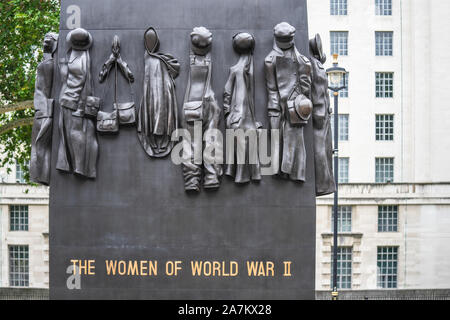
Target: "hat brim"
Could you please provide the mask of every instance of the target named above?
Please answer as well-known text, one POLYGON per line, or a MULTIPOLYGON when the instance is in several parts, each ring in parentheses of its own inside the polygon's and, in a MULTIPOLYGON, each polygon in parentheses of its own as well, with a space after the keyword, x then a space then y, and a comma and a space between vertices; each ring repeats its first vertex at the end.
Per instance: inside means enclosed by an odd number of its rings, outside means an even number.
POLYGON ((71 35, 74 30, 73 30, 67 34, 66 41, 67 42, 69 47, 75 50, 79 50, 82 51, 87 50, 91 47, 93 43, 93 39, 92 35, 88 32, 88 43, 82 46, 72 43, 72 41, 70 39, 71 35))

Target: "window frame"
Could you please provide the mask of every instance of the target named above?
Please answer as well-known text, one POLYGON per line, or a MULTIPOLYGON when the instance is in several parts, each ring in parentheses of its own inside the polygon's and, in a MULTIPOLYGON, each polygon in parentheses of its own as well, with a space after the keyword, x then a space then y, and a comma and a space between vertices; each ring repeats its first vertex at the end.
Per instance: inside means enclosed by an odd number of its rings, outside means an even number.
POLYGON ((376 157, 375 160, 375 183, 380 184, 393 183, 395 178, 395 158, 393 157, 376 157), (389 181, 385 179, 386 177, 386 170, 383 171, 383 175, 384 179, 383 181, 377 180, 377 177, 380 175, 376 174, 381 171, 379 170, 377 170, 377 161, 382 160, 384 160, 385 162, 385 163, 381 164, 382 165, 384 166, 384 170, 386 166, 387 165, 392 165, 392 179, 389 181), (386 165, 386 159, 387 160, 392 160, 392 164, 387 164, 386 165))
POLYGON ((389 142, 394 141, 395 137, 395 114, 375 114, 375 141, 385 141, 389 142), (391 130, 392 128, 392 132, 387 132, 391 130), (388 120, 387 117, 391 117, 388 120), (393 124, 390 127, 389 124, 393 124), (381 124, 381 126, 378 125, 381 124))
POLYGON ((348 14, 348 1, 346 0, 330 0, 330 15, 333 16, 347 16, 348 14))
POLYGON ((348 157, 339 157, 338 160, 339 169, 338 174, 338 183, 341 184, 345 184, 349 183, 349 172, 350 158, 348 157), (342 171, 341 159, 343 161, 347 160, 346 163, 346 176, 344 180, 341 179, 341 174, 345 171, 342 171))
POLYGON ((393 99, 394 97, 394 83, 395 77, 394 72, 382 71, 376 71, 375 74, 375 98, 378 99, 393 99), (388 75, 392 75, 392 79, 387 79, 386 76, 388 75), (392 91, 386 89, 387 86, 392 87, 392 91), (383 81, 383 84, 379 83, 379 81, 383 81), (387 83, 387 81, 391 81, 391 84, 387 83), (379 92, 378 90, 379 88, 383 89, 379 92), (381 78, 377 77, 379 76, 384 76, 381 78))
MULTIPOLYGON (((353 207, 351 206, 338 205, 338 234, 341 233, 351 233, 352 231, 353 207), (344 228, 345 225, 345 230, 344 228)), ((334 233, 334 216, 333 207, 331 207, 331 232, 334 233)))
POLYGON ((398 205, 378 205, 378 226, 377 231, 380 233, 399 233, 399 209, 398 205), (393 217, 395 213, 395 218, 393 217))
POLYGON ((19 184, 26 184, 27 182, 24 172, 24 166, 30 167, 30 163, 29 161, 25 164, 23 165, 16 160, 15 169, 16 170, 15 175, 15 182, 19 184), (19 174, 19 178, 18 176, 19 174))
POLYGON ((382 289, 398 289, 398 266, 399 258, 398 260, 399 250, 399 246, 377 246, 377 288, 382 289), (395 255, 395 260, 393 259, 395 255), (384 267, 382 266, 384 262, 384 267), (381 272, 386 271, 388 272, 381 272))
POLYGON ((8 265, 9 263, 8 272, 8 280, 10 287, 14 287, 23 288, 30 286, 30 250, 29 245, 23 244, 15 244, 13 245, 8 245, 8 265), (21 249, 27 248, 22 252, 18 250, 15 257, 11 256, 13 255, 12 248, 21 249), (24 256, 26 253, 26 257, 20 257, 21 252, 24 256), (22 264, 23 260, 27 263, 22 264), (14 263, 15 260, 18 263, 14 263), (17 270, 13 268, 19 268, 17 270), (24 269, 22 272, 22 268, 24 269))
MULTIPOLYGON (((344 142, 349 141, 349 125, 350 115, 346 113, 338 114, 339 120, 338 136, 339 142, 344 142), (347 119, 344 123, 343 119, 347 119)), ((331 115, 330 119, 331 131, 333 138, 334 136, 334 115, 331 115)), ((334 137, 333 139, 333 145, 334 143, 334 137)))
POLYGON ((378 57, 393 57, 394 55, 394 31, 375 31, 375 56, 378 57), (386 50, 385 35, 390 34, 390 40, 391 40, 390 44, 390 48, 386 49, 388 50, 388 53, 390 49, 390 54, 386 54, 386 50), (378 38, 379 35, 383 35, 382 39, 379 43, 378 38), (378 44, 382 45, 379 49, 378 44), (378 53, 381 52, 381 54, 378 53))
POLYGON ((29 205, 10 205, 8 206, 9 216, 9 231, 12 232, 25 232, 29 231, 29 205), (14 215, 18 214, 18 217, 14 216, 14 218, 13 217, 13 213, 14 215), (25 208, 27 209, 25 210, 21 210, 25 208), (17 209, 17 212, 16 210, 12 209, 17 209), (23 220, 24 222, 21 221, 23 220), (14 219, 14 223, 13 222, 14 219))
MULTIPOLYGON (((341 290, 352 290, 353 274, 353 246, 338 246, 337 259, 337 288, 341 290), (343 274, 343 270, 346 270, 345 274, 343 274), (346 285, 345 287, 343 286, 344 282, 346 285), (345 256, 345 260, 342 258, 345 256), (347 258, 350 257, 350 259, 347 258)), ((330 286, 332 289, 333 285, 334 258, 333 251, 333 247, 331 247, 331 261, 330 286)))
POLYGON ((349 48, 349 31, 345 31, 334 30, 330 31, 330 54, 332 55, 336 53, 340 56, 348 56, 349 48), (337 45, 336 42, 332 40, 334 40, 333 35, 337 36, 338 35, 345 35, 345 37, 338 37, 337 45), (331 52, 334 50, 332 46, 337 46, 337 50, 338 52, 331 52), (341 41, 341 39, 345 39, 345 41, 341 41))
POLYGON ((375 15, 378 16, 392 16, 393 14, 393 5, 392 0, 375 0, 375 15))

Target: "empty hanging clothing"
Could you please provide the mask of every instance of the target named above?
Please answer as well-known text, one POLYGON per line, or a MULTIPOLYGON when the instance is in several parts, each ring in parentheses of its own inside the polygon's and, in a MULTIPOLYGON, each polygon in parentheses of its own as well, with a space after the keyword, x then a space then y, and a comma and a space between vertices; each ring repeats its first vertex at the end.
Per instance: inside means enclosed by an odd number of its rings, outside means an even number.
MULTIPOLYGON (((99 75, 99 81, 104 82, 109 76, 113 67, 114 69, 114 88, 113 109, 111 112, 99 111, 97 118, 97 131, 104 133, 117 133, 119 130, 119 125, 133 125, 136 121, 136 116, 134 100, 134 94, 131 83, 134 82, 134 77, 127 63, 122 60, 120 53, 120 41, 117 35, 113 38, 112 49, 112 54, 104 64, 99 75), (130 89, 130 101, 119 103, 117 98, 118 92, 118 70, 120 70, 122 75, 125 77, 128 82, 130 89)), ((106 93, 106 88, 104 94, 106 93)))

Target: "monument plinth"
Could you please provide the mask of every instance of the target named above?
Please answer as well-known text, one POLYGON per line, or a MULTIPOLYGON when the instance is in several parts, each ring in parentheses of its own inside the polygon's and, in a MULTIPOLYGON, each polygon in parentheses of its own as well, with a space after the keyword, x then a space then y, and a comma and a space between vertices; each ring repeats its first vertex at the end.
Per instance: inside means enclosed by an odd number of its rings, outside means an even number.
MULTIPOLYGON (((259 182, 236 184, 235 179, 223 175, 219 189, 185 192, 182 167, 172 163, 170 156, 159 158, 150 157, 144 149, 133 126, 121 126, 118 135, 98 135, 98 159, 95 180, 55 170, 60 137, 58 125, 61 114, 61 104, 55 102, 50 190, 50 297, 54 299, 135 299, 314 299, 315 275, 315 200, 313 133, 311 120, 304 128, 306 155, 306 182, 301 182, 264 175, 259 182), (81 275, 79 288, 68 288, 67 281, 72 260, 95 260, 95 275, 81 275), (201 261, 202 276, 195 275, 193 270, 201 261), (118 269, 112 274, 114 260, 118 269)), ((111 44, 116 34, 120 40, 120 54, 134 75, 132 86, 136 108, 140 105, 143 94, 145 52, 144 33, 152 26, 159 36, 159 51, 173 55, 181 66, 175 81, 178 115, 180 119, 190 68, 190 34, 194 27, 204 26, 211 31, 213 38, 211 51, 212 71, 211 85, 219 107, 223 108, 223 93, 230 69, 239 59, 239 54, 233 48, 233 36, 241 32, 250 33, 254 38, 255 119, 265 128, 269 128, 264 60, 274 47, 274 26, 285 20, 296 28, 295 43, 301 55, 309 56, 306 0, 147 0, 73 1, 66 0, 61 3, 61 21, 57 56, 58 62, 66 58, 68 47, 66 36, 75 27, 85 28, 92 35, 93 43, 89 50, 94 94, 102 97, 104 111, 111 111, 114 97, 97 78, 111 53, 111 44)), ((125 78, 118 76, 117 102, 130 101, 130 86, 125 78)), ((56 79, 54 92, 60 92, 61 79, 56 79)), ((225 130, 223 114, 218 128, 225 130)))

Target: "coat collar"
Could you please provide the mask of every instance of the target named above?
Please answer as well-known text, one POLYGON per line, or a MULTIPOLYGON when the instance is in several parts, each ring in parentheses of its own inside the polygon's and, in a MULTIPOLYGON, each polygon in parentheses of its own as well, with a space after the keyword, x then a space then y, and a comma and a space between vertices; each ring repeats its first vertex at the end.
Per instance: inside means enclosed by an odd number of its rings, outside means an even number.
MULTIPOLYGON (((279 56, 283 56, 285 55, 285 51, 284 51, 278 47, 275 40, 274 39, 273 49, 279 56)), ((302 61, 300 59, 301 56, 295 45, 289 50, 294 50, 294 52, 298 62, 302 61)))

